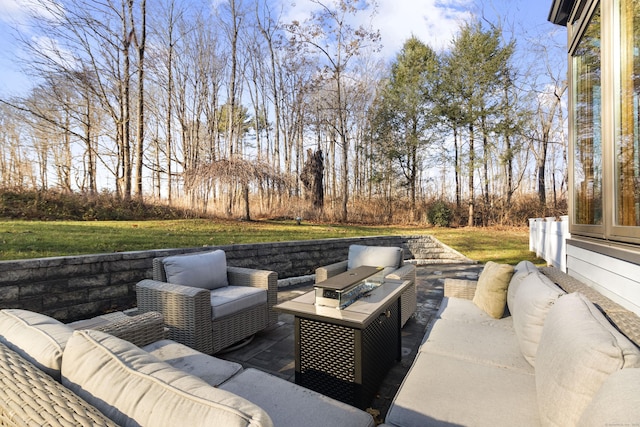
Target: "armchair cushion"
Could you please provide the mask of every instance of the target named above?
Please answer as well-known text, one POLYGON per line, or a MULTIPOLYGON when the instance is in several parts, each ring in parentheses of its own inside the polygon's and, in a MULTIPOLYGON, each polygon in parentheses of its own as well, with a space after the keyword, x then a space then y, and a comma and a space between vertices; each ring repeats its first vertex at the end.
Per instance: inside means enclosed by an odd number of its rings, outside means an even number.
POLYGON ((212 290, 222 287, 228 286, 226 258, 224 251, 220 250, 215 251, 185 255, 169 256, 162 260, 168 282, 181 285, 212 290))
POLYGON ((248 401, 229 392, 212 387, 201 379, 174 368, 132 344, 99 331, 76 331, 66 346, 62 366, 62 383, 119 425, 130 426, 222 425, 227 426, 273 426, 271 420, 265 411, 248 401))
POLYGON ((267 303, 267 291, 264 289, 245 286, 225 286, 211 291, 212 320, 221 318, 256 305, 267 303))
POLYGON ((347 268, 348 270, 362 266, 387 267, 392 267, 397 268, 401 266, 403 253, 402 249, 398 247, 368 246, 359 245, 349 245, 348 263, 347 268))
POLYGON ((68 340, 73 335, 73 329, 57 320, 42 314, 20 309, 5 309, 0 311, 0 342, 19 354, 30 362, 55 379, 60 380, 60 373, 64 348, 68 340))

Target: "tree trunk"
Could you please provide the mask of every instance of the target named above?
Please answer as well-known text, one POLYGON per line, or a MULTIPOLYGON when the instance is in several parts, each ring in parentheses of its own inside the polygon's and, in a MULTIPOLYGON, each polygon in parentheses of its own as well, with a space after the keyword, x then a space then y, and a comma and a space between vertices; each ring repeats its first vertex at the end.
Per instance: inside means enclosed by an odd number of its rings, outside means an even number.
POLYGON ((471 227, 474 225, 474 209, 475 205, 474 188, 474 178, 475 160, 474 137, 474 128, 473 124, 469 124, 469 173, 468 177, 469 181, 469 195, 468 226, 471 227))
MULTIPOLYGON (((143 192, 142 178, 143 170, 144 131, 145 122, 144 119, 144 109, 145 111, 144 101, 145 97, 144 92, 145 66, 144 59, 146 39, 146 0, 141 0, 140 7, 141 21, 140 36, 136 40, 138 56, 138 88, 137 111, 136 150, 136 194, 141 199, 143 192)), ((132 31, 134 30, 133 11, 131 11, 131 23, 132 31)))

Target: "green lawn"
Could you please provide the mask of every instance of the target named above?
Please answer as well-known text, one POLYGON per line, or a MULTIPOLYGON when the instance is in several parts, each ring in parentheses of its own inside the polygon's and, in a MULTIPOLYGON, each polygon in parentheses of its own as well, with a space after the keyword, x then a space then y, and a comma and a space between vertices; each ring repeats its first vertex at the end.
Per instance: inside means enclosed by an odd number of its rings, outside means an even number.
POLYGON ((197 219, 193 220, 150 221, 112 221, 90 222, 62 221, 0 221, 0 259, 5 260, 154 249, 247 243, 381 235, 431 234, 442 242, 471 258, 483 262, 491 260, 513 264, 523 259, 541 263, 528 249, 528 229, 468 228, 453 229, 422 227, 335 225, 303 223, 299 226, 293 221, 264 221, 246 222, 197 219))

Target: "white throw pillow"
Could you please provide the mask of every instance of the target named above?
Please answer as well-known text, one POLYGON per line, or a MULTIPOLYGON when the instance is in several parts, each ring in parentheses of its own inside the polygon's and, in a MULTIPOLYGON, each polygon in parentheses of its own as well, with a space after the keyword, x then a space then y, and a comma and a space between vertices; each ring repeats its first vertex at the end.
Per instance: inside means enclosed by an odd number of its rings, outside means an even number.
POLYGON ((596 393, 611 374, 624 368, 640 367, 640 350, 612 326, 593 304, 581 293, 573 293, 560 297, 547 315, 536 358, 535 374, 538 403, 542 425, 552 425, 559 426, 576 425, 596 393))
POLYGON ((226 258, 225 252, 221 250, 214 250, 216 251, 184 255, 180 255, 167 257, 162 260, 168 282, 181 285, 206 289, 211 290, 225 286, 228 286, 226 258))
POLYGON ((519 285, 510 310, 513 320, 513 324, 521 351, 526 360, 535 367, 535 359, 546 316, 548 312, 559 297, 566 293, 562 290, 541 273, 531 273, 523 279, 519 285))
POLYGON ((64 348, 68 340, 73 335, 73 329, 57 320, 42 314, 20 309, 5 309, 0 311, 0 342, 19 354, 24 358, 55 379, 59 381, 64 348))
POLYGON ((62 367, 62 383, 119 425, 124 426, 152 426, 156 427, 191 426, 273 426, 270 417, 258 406, 232 393, 212 387, 202 380, 173 367, 128 342, 99 331, 75 331, 65 349, 62 367))
POLYGON ((401 266, 403 252, 401 248, 397 247, 371 246, 357 245, 350 245, 349 250, 347 268, 349 270, 362 266, 385 267, 392 267, 397 268, 401 266))

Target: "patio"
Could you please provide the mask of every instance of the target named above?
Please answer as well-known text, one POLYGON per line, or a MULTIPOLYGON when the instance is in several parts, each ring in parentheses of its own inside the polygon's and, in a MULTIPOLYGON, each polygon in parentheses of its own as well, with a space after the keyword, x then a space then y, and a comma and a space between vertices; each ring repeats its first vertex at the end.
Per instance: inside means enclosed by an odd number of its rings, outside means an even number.
MULTIPOLYGON (((402 359, 393 366, 386 376, 374 400, 370 405, 371 411, 377 421, 383 421, 392 400, 412 363, 423 337, 428 324, 439 308, 443 295, 443 280, 448 277, 476 279, 483 266, 475 264, 432 264, 417 267, 417 310, 402 330, 402 359)), ((256 335, 251 343, 237 350, 216 354, 217 357, 242 364, 246 368, 255 368, 280 377, 289 381, 294 381, 294 336, 292 315, 280 314, 276 325, 256 335)), ((313 283, 309 282, 287 287, 279 290, 278 295, 279 303, 298 296, 313 289, 313 283)))

